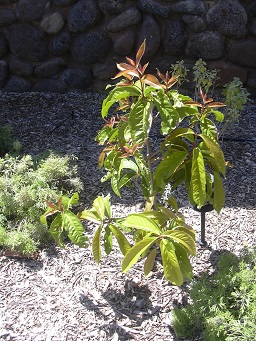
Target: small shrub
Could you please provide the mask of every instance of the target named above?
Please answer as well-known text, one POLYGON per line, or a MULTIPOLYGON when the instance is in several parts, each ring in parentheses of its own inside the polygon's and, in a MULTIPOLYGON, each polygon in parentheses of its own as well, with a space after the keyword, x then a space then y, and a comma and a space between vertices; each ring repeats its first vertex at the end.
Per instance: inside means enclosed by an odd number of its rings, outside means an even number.
POLYGON ((37 248, 37 247, 49 238, 48 229, 38 219, 46 208, 46 200, 56 200, 60 195, 67 194, 74 190, 79 191, 83 188, 80 181, 76 176, 77 171, 75 167, 71 165, 71 158, 66 156, 62 157, 51 154, 46 158, 39 158, 35 161, 29 154, 22 157, 16 157, 6 154, 5 158, 0 158, 0 246, 6 248, 17 251, 24 254, 32 254, 37 248))
POLYGON ((193 304, 185 308, 180 309, 176 308, 173 312, 174 317, 173 324, 174 329, 178 337, 191 337, 202 333, 205 341, 235 341, 239 340, 246 341, 254 341, 256 333, 256 308, 255 304, 256 298, 256 248, 252 252, 247 252, 239 258, 232 254, 228 254, 221 256, 218 266, 218 272, 210 277, 204 276, 194 283, 191 292, 191 297, 193 300, 193 304))
POLYGON ((3 157, 6 153, 10 153, 17 156, 20 151, 21 147, 21 143, 13 137, 11 127, 8 125, 4 125, 6 126, 0 126, 0 157, 3 157))

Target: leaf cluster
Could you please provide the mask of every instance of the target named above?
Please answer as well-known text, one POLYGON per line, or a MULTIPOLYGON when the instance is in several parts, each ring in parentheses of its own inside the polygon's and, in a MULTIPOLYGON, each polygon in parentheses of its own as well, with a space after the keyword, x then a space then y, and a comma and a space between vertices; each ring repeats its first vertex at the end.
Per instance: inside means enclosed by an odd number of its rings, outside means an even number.
POLYGON ((0 126, 0 157, 5 157, 3 156, 7 153, 14 155, 18 155, 20 151, 22 146, 20 142, 13 136, 11 127, 8 125, 4 125, 6 126, 0 126))

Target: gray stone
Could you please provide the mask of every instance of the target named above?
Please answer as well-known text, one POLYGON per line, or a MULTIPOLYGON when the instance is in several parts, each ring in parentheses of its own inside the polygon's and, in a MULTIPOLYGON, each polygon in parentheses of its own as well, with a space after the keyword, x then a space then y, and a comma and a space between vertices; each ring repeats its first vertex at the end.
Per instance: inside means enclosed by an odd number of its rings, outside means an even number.
POLYGON ((59 73, 61 70, 61 69, 65 64, 64 60, 61 58, 57 58, 50 60, 43 63, 39 65, 35 68, 34 72, 37 77, 49 77, 59 73))
POLYGON ((59 32, 60 32, 64 25, 64 20, 63 15, 59 12, 54 12, 54 13, 46 15, 47 16, 43 17, 41 24, 41 27, 46 33, 51 34, 56 34, 59 32))
POLYGON ((160 28, 153 16, 149 15, 145 15, 144 18, 138 37, 138 41, 137 48, 137 50, 142 43, 146 38, 146 47, 145 52, 143 58, 143 60, 148 61, 151 57, 155 55, 160 46, 161 40, 161 33, 160 28))
POLYGON ((115 61, 114 61, 113 58, 109 59, 106 62, 102 63, 97 63, 92 66, 93 76, 98 79, 101 80, 109 80, 115 76, 118 72, 119 70, 117 69, 115 61))
POLYGON ((8 42, 4 34, 0 32, 0 58, 4 57, 7 54, 8 50, 8 42))
POLYGON ((247 86, 254 88, 256 88, 256 70, 251 70, 249 73, 247 84, 247 86))
POLYGON ((63 82, 62 82, 57 79, 44 79, 36 84, 33 88, 32 91, 37 92, 42 92, 59 93, 65 93, 67 90, 67 88, 63 82))
POLYGON ((245 36, 247 32, 246 26, 247 24, 247 14, 243 6, 236 0, 219 0, 215 5, 210 8, 206 16, 209 24, 212 30, 216 30, 227 36, 237 38, 241 38, 245 36))
POLYGON ((254 19, 251 24, 250 29, 250 33, 254 36, 256 36, 256 19, 254 19))
POLYGON ((12 24, 16 21, 16 16, 14 10, 5 8, 1 8, 0 11, 0 26, 6 26, 12 24))
POLYGON ((167 17, 170 15, 170 11, 171 7, 170 5, 160 3, 156 0, 139 0, 137 6, 137 7, 146 12, 150 14, 156 15, 162 17, 167 17))
POLYGON ((2 88, 2 92, 17 92, 15 93, 29 92, 31 88, 31 84, 29 81, 17 76, 12 76, 7 82, 3 89, 2 88))
POLYGON ((0 0, 0 5, 5 4, 9 4, 19 1, 17 0, 0 0))
POLYGON ((228 57, 229 60, 238 64, 248 67, 256 67, 256 53, 255 55, 256 47, 256 40, 250 39, 246 39, 248 40, 242 40, 238 42, 233 44, 230 49, 228 57))
POLYGON ((69 87, 75 89, 83 89, 85 88, 91 83, 92 79, 92 74, 90 68, 89 68, 85 66, 82 68, 70 68, 66 69, 63 73, 62 78, 65 84, 69 87))
POLYGON ((125 29, 140 22, 141 20, 141 15, 139 10, 135 7, 132 7, 118 15, 108 23, 107 28, 109 31, 113 32, 117 32, 125 29))
POLYGON ((120 55, 126 56, 132 51, 135 41, 135 32, 131 30, 129 30, 119 34, 115 39, 113 48, 116 53, 120 55))
POLYGON ((19 0, 19 1, 16 7, 16 14, 19 19, 23 21, 27 22, 40 19, 43 15, 48 3, 48 0, 42 0, 38 1, 32 0, 19 0))
POLYGON ((186 53, 189 57, 193 59, 197 59, 201 58, 206 61, 209 60, 215 60, 221 58, 224 52, 225 46, 225 38, 217 32, 207 31, 206 32, 196 33, 189 39, 186 48, 186 53))
POLYGON ((196 32, 200 32, 204 30, 205 30, 206 26, 204 19, 202 17, 193 15, 186 14, 182 16, 182 20, 192 31, 196 32))
POLYGON ((49 50, 53 55, 58 56, 64 54, 68 49, 71 44, 72 40, 72 36, 70 32, 68 31, 63 31, 58 35, 53 38, 50 42, 49 46, 49 50))
POLYGON ((186 0, 178 2, 171 6, 171 11, 177 13, 187 14, 198 15, 205 13, 206 9, 204 2, 200 0, 186 0))
POLYGON ((184 26, 180 19, 176 18, 172 18, 174 19, 167 20, 164 24, 163 29, 163 39, 162 37, 164 52, 167 54, 174 56, 180 55, 182 52, 185 46, 186 40, 184 26))
POLYGON ((68 6, 77 2, 79 0, 53 0, 53 3, 58 6, 62 6, 63 7, 68 6))
POLYGON ((248 7, 248 13, 250 13, 250 15, 255 16, 256 16, 256 1, 252 1, 252 2, 248 7))
POLYGON ((96 2, 93 0, 79 0, 71 9, 67 18, 68 26, 70 31, 73 32, 82 32, 95 25, 95 24, 100 18, 100 11, 98 7, 96 2))
POLYGON ((14 58, 12 58, 10 62, 10 69, 11 73, 15 74, 19 76, 30 77, 33 75, 34 67, 31 63, 21 60, 14 58))
POLYGON ((103 31, 92 31, 87 33, 86 33, 76 37, 72 49, 72 54, 74 61, 83 64, 92 64, 97 62, 105 58, 110 51, 112 46, 112 41, 108 35, 103 31))
POLYGON ((117 14, 121 12, 124 8, 124 7, 126 0, 98 0, 99 6, 102 12, 106 14, 117 14))
POLYGON ((43 31, 31 25, 25 23, 23 24, 19 24, 11 26, 9 32, 9 42, 12 53, 18 57, 33 61, 41 61, 47 56, 48 52, 48 46, 47 41, 45 35, 43 31))
POLYGON ((8 75, 8 65, 6 61, 0 60, 0 87, 3 87, 7 79, 8 75))

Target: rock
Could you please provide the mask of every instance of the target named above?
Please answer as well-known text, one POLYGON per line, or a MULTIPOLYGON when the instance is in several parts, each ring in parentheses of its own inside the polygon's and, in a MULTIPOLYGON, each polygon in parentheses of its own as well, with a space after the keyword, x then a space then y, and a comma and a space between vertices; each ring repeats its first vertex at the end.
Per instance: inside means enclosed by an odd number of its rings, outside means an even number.
POLYGON ((189 57, 193 59, 197 59, 201 58, 206 61, 209 60, 215 60, 221 58, 223 54, 225 47, 225 38, 217 32, 207 31, 200 33, 195 33, 188 41, 186 48, 186 53, 189 57))
POLYGON ((4 34, 0 32, 0 58, 4 57, 7 54, 8 50, 8 42, 4 34))
POLYGON ((34 72, 37 77, 49 77, 59 73, 61 69, 65 64, 64 60, 61 58, 57 58, 50 60, 39 65, 35 68, 34 72))
POLYGON ((112 58, 103 63, 98 63, 93 65, 92 68, 93 76, 98 79, 101 80, 108 80, 110 81, 118 72, 115 61, 112 58))
POLYGON ((56 79, 44 79, 35 85, 32 90, 34 92, 41 92, 58 93, 65 93, 67 90, 66 86, 60 81, 56 79))
POLYGON ((254 19, 251 24, 250 29, 249 29, 251 34, 254 36, 256 36, 256 19, 254 19))
POLYGON ((55 5, 65 7, 63 6, 68 6, 77 2, 79 0, 53 0, 53 2, 55 5))
POLYGON ((193 15, 186 14, 182 16, 182 20, 190 29, 191 30, 195 32, 200 32, 206 29, 206 25, 203 18, 202 17, 193 15))
POLYGON ((19 1, 17 0, 0 0, 0 5, 5 4, 9 4, 19 1))
POLYGON ((115 52, 120 55, 126 56, 132 51, 135 41, 135 32, 131 30, 127 30, 129 31, 121 32, 115 39, 113 48, 115 52))
POLYGON ((98 3, 100 8, 103 13, 108 14, 117 14, 121 12, 124 8, 124 7, 126 0, 98 0, 98 3))
POLYGON ((249 73, 248 79, 247 82, 247 86, 251 87, 256 88, 256 70, 251 70, 249 73))
POLYGON ((86 66, 82 68, 69 68, 64 71, 62 77, 63 81, 67 86, 72 88, 75 89, 83 89, 85 88, 91 83, 92 79, 92 75, 91 70, 87 67, 86 66))
POLYGON ((70 32, 68 31, 63 31, 58 35, 53 38, 50 42, 49 46, 49 50, 53 55, 58 56, 65 53, 68 49, 71 44, 72 40, 72 36, 70 32))
POLYGON ((218 75, 219 79, 217 80, 217 84, 218 86, 222 86, 228 83, 233 80, 234 77, 239 77, 243 84, 244 83, 245 83, 247 79, 247 70, 244 68, 232 63, 224 61, 215 61, 213 62, 208 62, 207 64, 209 69, 212 70, 214 69, 219 70, 218 75))
POLYGON ((72 7, 67 18, 68 26, 70 31, 75 33, 76 32, 82 32, 95 25, 95 24, 100 18, 100 11, 98 7, 96 2, 93 0, 80 0, 72 7))
POLYGON ((54 12, 54 13, 44 16, 41 23, 41 27, 46 33, 51 34, 57 34, 63 28, 64 24, 64 19, 61 13, 59 12, 54 12))
POLYGON ((170 11, 171 7, 170 5, 160 3, 156 0, 139 0, 137 6, 137 7, 146 12, 150 14, 155 15, 162 17, 167 17, 170 15, 170 11))
POLYGON ((238 64, 248 67, 256 67, 256 59, 255 55, 256 47, 256 40, 250 39, 246 39, 248 40, 243 40, 233 44, 230 49, 228 56, 229 60, 238 64))
POLYGON ((18 57, 33 61, 40 61, 44 59, 47 55, 48 51, 48 46, 46 38, 44 32, 36 27, 25 23, 23 24, 17 24, 10 27, 9 34, 9 42, 12 53, 18 57))
POLYGON ((14 23, 16 20, 16 16, 14 10, 5 8, 1 8, 0 11, 0 26, 7 26, 14 23))
POLYGON ((138 39, 137 50, 145 39, 146 39, 146 47, 145 52, 143 58, 143 60, 147 62, 153 55, 155 55, 160 46, 161 40, 161 32, 158 24, 152 15, 145 15, 144 18, 141 28, 141 29, 138 35, 138 39))
POLYGON ((3 89, 2 88, 2 92, 14 92, 16 93, 29 92, 31 88, 31 84, 29 81, 17 76, 12 76, 7 82, 3 89))
POLYGON ((33 65, 32 65, 28 62, 14 58, 12 58, 10 62, 10 72, 19 76, 30 77, 33 75, 34 67, 33 65))
POLYGON ((0 60, 0 87, 3 87, 7 79, 8 75, 8 65, 6 61, 0 60))
POLYGON ((72 55, 75 61, 79 63, 91 64, 99 61, 103 59, 110 51, 112 46, 112 42, 109 36, 103 31, 91 31, 76 37, 72 49, 72 55))
POLYGON ((164 53, 174 56, 180 55, 184 49, 186 40, 184 26, 180 19, 176 18, 172 18, 174 19, 167 20, 164 24, 163 29, 163 39, 162 37, 163 45, 164 53))
POLYGON ((248 7, 248 13, 251 13, 249 14, 255 17, 256 15, 256 1, 252 1, 252 2, 248 7))
POLYGON ((206 9, 204 2, 200 0, 186 0, 184 1, 180 1, 171 6, 171 11, 177 13, 187 14, 198 15, 205 13, 206 9))
POLYGON ((247 21, 247 14, 243 6, 236 0, 219 0, 216 4, 211 7, 207 13, 206 17, 209 24, 212 30, 216 30, 227 36, 237 38, 241 38, 245 36, 247 32, 247 27, 246 29, 247 21))
POLYGON ((107 28, 110 32, 118 32, 138 23, 141 21, 141 15, 139 10, 135 7, 131 7, 125 11, 115 17, 108 23, 107 28))
POLYGON ((38 1, 32 0, 19 0, 19 1, 16 7, 16 14, 18 18, 22 21, 29 22, 31 21, 40 19, 43 15, 48 3, 48 0, 42 0, 38 1))

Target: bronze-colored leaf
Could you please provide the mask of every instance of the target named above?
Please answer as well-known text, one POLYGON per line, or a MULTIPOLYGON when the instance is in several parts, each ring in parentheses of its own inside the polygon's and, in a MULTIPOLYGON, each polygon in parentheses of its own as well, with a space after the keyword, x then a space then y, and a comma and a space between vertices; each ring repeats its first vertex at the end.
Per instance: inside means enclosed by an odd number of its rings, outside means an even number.
POLYGON ((145 50, 146 44, 146 40, 144 40, 144 41, 141 45, 138 51, 137 50, 136 59, 136 66, 137 68, 140 63, 142 57, 143 57, 145 50))
POLYGON ((154 76, 150 74, 147 74, 143 76, 142 79, 143 82, 149 85, 157 86, 161 86, 161 85, 158 79, 154 76))
POLYGON ((135 65, 134 59, 133 61, 131 58, 126 57, 127 62, 128 61, 130 65, 135 67, 136 63, 135 65))
POLYGON ((170 80, 168 80, 167 84, 168 88, 169 88, 175 84, 176 82, 177 84, 178 78, 177 76, 172 76, 170 80))
POLYGON ((219 107, 223 107, 226 106, 224 103, 220 102, 212 102, 211 104, 207 105, 207 108, 219 107))
POLYGON ((184 104, 187 105, 191 105, 199 107, 202 107, 202 104, 199 103, 192 100, 188 101, 185 101, 184 104))
POLYGON ((165 77, 157 68, 157 74, 160 79, 164 81, 165 81, 165 77))
POLYGON ((141 72, 143 75, 149 63, 148 63, 144 64, 144 66, 142 68, 141 72))

